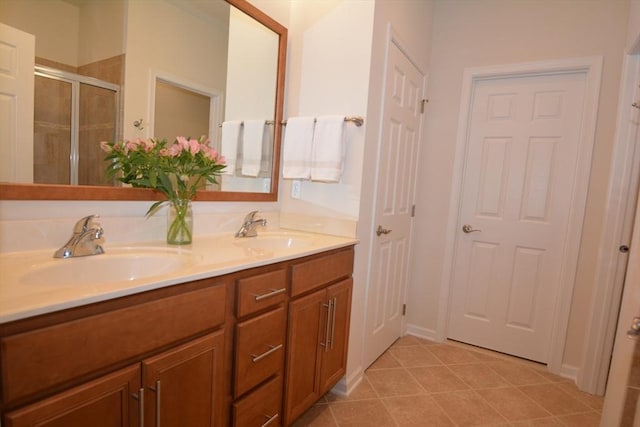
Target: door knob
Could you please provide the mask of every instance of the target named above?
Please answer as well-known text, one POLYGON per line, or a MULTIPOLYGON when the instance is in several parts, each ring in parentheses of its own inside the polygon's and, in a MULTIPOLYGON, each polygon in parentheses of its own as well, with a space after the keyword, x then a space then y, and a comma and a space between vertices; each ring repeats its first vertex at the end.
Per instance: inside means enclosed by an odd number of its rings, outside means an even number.
POLYGON ((630 338, 634 338, 638 336, 640 336, 640 317, 634 317, 632 321, 631 325, 627 332, 627 336, 630 338))
POLYGON ((462 226, 462 230, 463 232, 468 234, 474 232, 481 232, 481 230, 477 229, 473 229, 471 225, 467 224, 466 224, 462 226))
POLYGON ((381 225, 379 225, 376 231, 377 236, 381 236, 382 234, 386 234, 384 235, 391 233, 392 230, 383 228, 381 225))

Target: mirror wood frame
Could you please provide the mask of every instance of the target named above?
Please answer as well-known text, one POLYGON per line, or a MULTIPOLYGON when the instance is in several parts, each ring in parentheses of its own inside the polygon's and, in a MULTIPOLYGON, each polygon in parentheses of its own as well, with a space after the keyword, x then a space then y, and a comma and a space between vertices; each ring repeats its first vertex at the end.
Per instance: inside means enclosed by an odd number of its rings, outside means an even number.
MULTIPOLYGON (((282 128, 287 39, 287 29, 269 16, 245 0, 224 0, 239 9, 279 35, 279 41, 277 69, 277 82, 275 102, 274 133, 274 143, 271 180, 271 190, 267 193, 221 191, 198 191, 194 201, 277 201, 278 191, 282 128)), ((24 184, 14 183, 0 183, 0 200, 117 200, 122 201, 145 200, 162 200, 166 198, 160 193, 151 189, 77 185, 24 184)))

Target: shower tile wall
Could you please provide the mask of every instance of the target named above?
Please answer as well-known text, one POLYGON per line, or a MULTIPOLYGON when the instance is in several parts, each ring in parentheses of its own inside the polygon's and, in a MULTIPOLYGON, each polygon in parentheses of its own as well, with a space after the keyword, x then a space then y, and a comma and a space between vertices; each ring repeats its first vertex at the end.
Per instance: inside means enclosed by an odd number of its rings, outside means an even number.
MULTIPOLYGON (((115 115, 116 111, 116 99, 110 90, 85 85, 81 85, 80 108, 80 158, 84 160, 79 164, 79 183, 87 185, 103 185, 107 184, 102 163, 104 154, 99 147, 99 141, 111 141, 122 137, 117 134, 115 115)), ((88 64, 78 68, 78 74, 94 77, 115 84, 122 85, 124 74, 124 54, 88 64)), ((117 111, 122 121, 122 110, 117 111)))
MULTIPOLYGON (((69 149, 71 112, 70 107, 71 93, 70 84, 39 77, 35 79, 36 97, 34 116, 34 179, 35 183, 66 184, 70 183, 69 172, 69 149)), ((103 140, 111 140, 121 137, 115 127, 115 98, 111 91, 82 84, 80 92, 80 127, 79 132, 80 146, 79 183, 86 185, 105 185, 104 170, 102 163, 103 154, 100 150, 98 143, 103 140)), ((105 81, 121 85, 123 81, 124 71, 124 54, 76 68, 42 58, 36 58, 37 64, 92 77, 105 81)), ((123 113, 121 107, 117 114, 122 118, 123 113)))

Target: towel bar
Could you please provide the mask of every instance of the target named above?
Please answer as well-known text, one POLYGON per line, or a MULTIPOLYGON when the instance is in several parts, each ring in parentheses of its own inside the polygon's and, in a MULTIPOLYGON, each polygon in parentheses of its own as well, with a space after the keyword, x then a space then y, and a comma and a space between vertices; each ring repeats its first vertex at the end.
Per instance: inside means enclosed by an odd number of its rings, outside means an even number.
MULTIPOLYGON (((364 118, 360 116, 348 116, 343 120, 346 122, 354 122, 354 123, 357 127, 361 127, 362 126, 364 122, 364 118)), ((281 122, 281 124, 286 126, 287 122, 286 120, 285 120, 281 122)))

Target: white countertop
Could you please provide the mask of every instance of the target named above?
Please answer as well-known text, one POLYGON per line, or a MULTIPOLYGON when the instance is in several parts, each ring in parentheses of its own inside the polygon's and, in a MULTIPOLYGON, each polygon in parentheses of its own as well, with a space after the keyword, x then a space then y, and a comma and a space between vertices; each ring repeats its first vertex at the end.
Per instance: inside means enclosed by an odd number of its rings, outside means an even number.
POLYGON ((218 276, 246 269, 284 261, 356 244, 357 239, 327 235, 284 230, 261 232, 258 237, 236 239, 230 234, 195 236, 192 246, 170 246, 163 242, 146 242, 138 244, 118 245, 103 244, 106 254, 66 259, 54 259, 52 250, 0 254, 0 324, 11 321, 146 291, 189 281, 218 276), (125 264, 135 256, 148 257, 157 265, 157 272, 149 273, 147 262, 145 277, 139 277, 133 267, 131 277, 112 281, 113 266, 121 261, 125 264), (177 266, 172 266, 177 259, 177 266))

